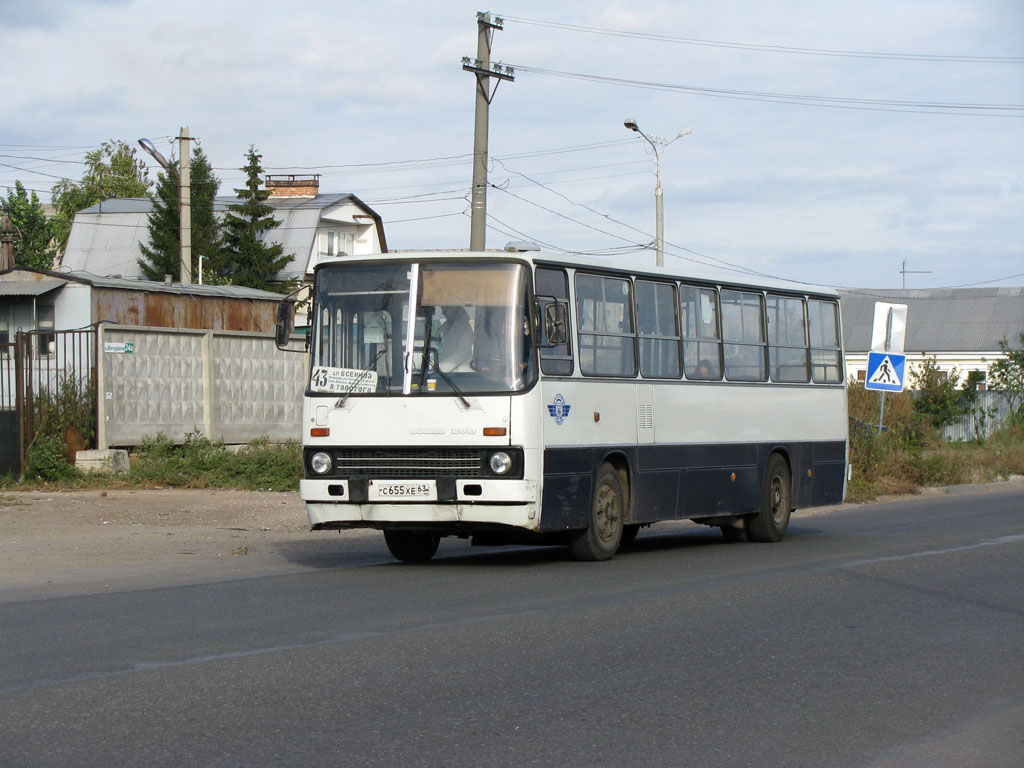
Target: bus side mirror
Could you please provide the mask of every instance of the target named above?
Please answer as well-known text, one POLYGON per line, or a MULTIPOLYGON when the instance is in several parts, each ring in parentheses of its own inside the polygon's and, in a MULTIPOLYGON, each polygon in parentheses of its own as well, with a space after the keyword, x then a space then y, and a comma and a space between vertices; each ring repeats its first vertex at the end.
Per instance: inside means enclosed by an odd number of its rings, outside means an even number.
POLYGON ((292 330, 292 318, 293 302, 285 300, 279 303, 277 313, 277 319, 275 333, 275 342, 277 347, 283 350, 287 348, 292 330))
POLYGON ((568 335, 568 304, 557 302, 547 303, 544 309, 544 333, 547 344, 554 345, 566 344, 568 335))

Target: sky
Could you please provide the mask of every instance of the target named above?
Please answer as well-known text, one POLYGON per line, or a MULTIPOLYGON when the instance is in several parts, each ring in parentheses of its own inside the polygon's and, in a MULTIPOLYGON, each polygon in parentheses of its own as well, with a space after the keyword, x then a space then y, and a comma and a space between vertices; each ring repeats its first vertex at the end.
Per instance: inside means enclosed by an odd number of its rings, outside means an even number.
POLYGON ((462 57, 476 55, 478 10, 505 20, 493 37, 491 60, 515 67, 515 80, 497 85, 490 108, 487 248, 527 239, 550 251, 592 253, 622 264, 654 264, 656 162, 647 140, 622 125, 631 117, 649 138, 668 140, 691 127, 693 131, 661 149, 666 265, 682 269, 714 267, 839 287, 890 288, 1024 285, 1024 4, 1016 0, 717 0, 713 2, 594 0, 468 2, 191 0, 1 0, 0 47, 5 61, 4 106, 0 114, 0 195, 18 179, 45 202, 58 177, 81 178, 83 154, 110 139, 150 138, 167 156, 180 126, 188 126, 221 178, 221 195, 242 184, 245 152, 255 145, 267 173, 318 173, 322 193, 353 193, 382 216, 390 249, 468 248, 476 78, 462 69, 462 57))

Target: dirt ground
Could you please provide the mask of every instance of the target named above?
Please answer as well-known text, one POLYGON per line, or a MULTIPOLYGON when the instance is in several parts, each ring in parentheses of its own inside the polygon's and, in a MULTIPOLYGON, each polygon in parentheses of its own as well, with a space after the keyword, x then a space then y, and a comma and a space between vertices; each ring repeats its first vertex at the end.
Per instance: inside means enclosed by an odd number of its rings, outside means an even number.
POLYGON ((312 567, 334 567, 346 554, 349 560, 367 546, 367 537, 381 538, 374 530, 338 533, 310 531, 303 503, 296 493, 164 489, 160 490, 18 491, 0 491, 0 602, 24 599, 196 583, 302 571, 312 567))
MULTIPOLYGON (((204 583, 391 561, 380 533, 372 530, 338 532, 310 531, 304 507, 297 493, 169 489, 141 490, 0 491, 0 602, 204 583)), ((885 498, 880 501, 960 494, 1024 485, 1024 478, 1014 478, 1007 483, 927 489, 918 495, 885 498)), ((856 504, 797 511, 796 518, 824 514, 856 504)), ((470 545, 456 539, 445 539, 441 549, 453 551, 470 545)), ((690 523, 662 523, 659 528, 690 523)))

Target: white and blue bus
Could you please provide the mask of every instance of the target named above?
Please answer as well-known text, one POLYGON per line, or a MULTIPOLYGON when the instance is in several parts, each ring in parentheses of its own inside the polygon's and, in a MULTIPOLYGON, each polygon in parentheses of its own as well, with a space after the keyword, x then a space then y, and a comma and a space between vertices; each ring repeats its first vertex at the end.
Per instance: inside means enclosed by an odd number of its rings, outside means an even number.
MULTIPOLYGON (((404 561, 432 558, 441 536, 471 537, 477 544, 565 542, 578 560, 608 560, 646 524, 684 518, 720 528, 729 541, 781 541, 793 509, 841 502, 847 474, 847 415, 839 305, 836 291, 777 280, 626 265, 535 252, 475 252, 453 251, 336 258, 317 265, 313 287, 308 343, 310 365, 303 410, 304 477, 299 486, 313 529, 382 529, 391 554, 404 561), (464 348, 458 358, 445 348, 457 335, 464 348)), ((282 303, 277 342, 287 342, 291 311, 282 303)))

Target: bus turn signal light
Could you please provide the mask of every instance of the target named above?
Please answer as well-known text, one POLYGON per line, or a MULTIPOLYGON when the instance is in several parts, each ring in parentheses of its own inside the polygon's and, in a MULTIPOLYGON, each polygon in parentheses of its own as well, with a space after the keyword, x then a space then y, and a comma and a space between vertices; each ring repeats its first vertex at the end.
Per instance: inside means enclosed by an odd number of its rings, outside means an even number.
POLYGON ((330 434, 330 429, 326 427, 315 427, 310 429, 310 433, 311 437, 328 437, 330 434))
POLYGON ((499 437, 507 435, 507 429, 504 427, 487 427, 483 429, 483 435, 488 436, 499 437))

